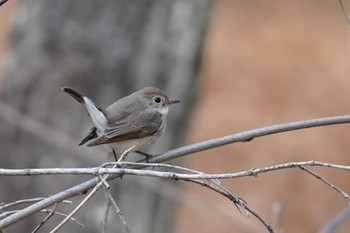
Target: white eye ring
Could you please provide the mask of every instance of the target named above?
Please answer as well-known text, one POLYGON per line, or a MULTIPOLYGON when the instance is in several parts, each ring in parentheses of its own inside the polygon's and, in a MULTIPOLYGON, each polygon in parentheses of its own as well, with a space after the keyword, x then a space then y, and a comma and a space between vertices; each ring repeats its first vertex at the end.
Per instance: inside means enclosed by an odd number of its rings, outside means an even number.
POLYGON ((153 100, 155 103, 159 103, 163 100, 159 97, 154 97, 153 100))

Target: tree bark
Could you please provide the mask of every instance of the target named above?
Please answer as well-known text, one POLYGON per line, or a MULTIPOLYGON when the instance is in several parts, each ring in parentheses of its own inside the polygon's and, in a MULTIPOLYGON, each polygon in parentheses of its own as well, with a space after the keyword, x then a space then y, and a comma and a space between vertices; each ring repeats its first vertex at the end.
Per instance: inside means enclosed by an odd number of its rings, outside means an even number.
MULTIPOLYGON (((81 167, 106 162, 105 151, 76 146, 76 143, 85 136, 92 124, 82 108, 60 90, 61 86, 69 86, 88 96, 104 108, 119 98, 147 86, 155 86, 161 88, 173 98, 180 98, 183 102, 170 110, 166 134, 151 152, 158 153, 182 143, 188 121, 197 93, 197 79, 200 61, 200 54, 211 5, 211 0, 136 0, 96 1, 68 0, 52 1, 26 0, 19 1, 13 15, 12 30, 4 64, 4 78, 1 84, 1 99, 10 109, 2 108, 0 127, 0 155, 1 166, 7 168, 62 167, 81 167)), ((174 202, 162 194, 161 190, 169 186, 168 182, 154 179, 126 177, 119 181, 111 183, 112 189, 132 232, 170 232, 173 218, 174 202)), ((12 178, 0 178, 1 186, 6 188, 6 192, 0 191, 1 202, 8 202, 20 199, 50 195, 79 182, 86 180, 86 177, 55 178, 51 177, 12 178)), ((99 232, 104 205, 104 195, 100 194, 75 217, 85 224, 89 232, 99 232)), ((13 232, 20 232, 24 229, 33 229, 44 217, 38 213, 35 219, 25 221, 11 228, 13 232)), ((122 224, 111 211, 108 228, 110 232, 124 232, 122 224)), ((71 223, 64 228, 66 232, 80 232, 79 226, 71 223)), ((52 229, 54 223, 46 224, 47 230, 52 229)), ((61 212, 69 213, 71 207, 65 208, 61 212)), ((73 206, 81 199, 74 199, 73 206)))

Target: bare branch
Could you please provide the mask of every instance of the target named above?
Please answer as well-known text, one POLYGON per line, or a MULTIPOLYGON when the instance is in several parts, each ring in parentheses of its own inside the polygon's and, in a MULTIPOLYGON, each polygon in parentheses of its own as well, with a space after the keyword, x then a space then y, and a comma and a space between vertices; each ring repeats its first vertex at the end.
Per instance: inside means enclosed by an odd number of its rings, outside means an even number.
MULTIPOLYGON (((109 178, 109 177, 113 176, 110 174, 108 174, 103 177, 102 178, 99 183, 97 183, 93 189, 88 195, 72 212, 60 223, 49 233, 54 233, 58 231, 73 215, 81 209, 81 208, 100 188, 104 185, 106 189, 110 188, 107 182, 109 178)), ((123 158, 127 157, 126 156, 135 146, 132 147, 128 149, 129 150, 124 151, 119 160, 120 160, 119 163, 123 158)), ((117 164, 113 166, 114 169, 117 165, 117 164)))
MULTIPOLYGON (((7 216, 15 213, 21 210, 10 210, 12 211, 7 211, 0 215, 3 216, 7 216)), ((84 228, 85 226, 77 220, 74 218, 70 218, 71 221, 77 223, 80 227, 84 228)), ((55 215, 66 217, 67 217, 67 214, 62 213, 57 211, 55 211, 54 214, 55 215)), ((53 209, 44 209, 40 210, 40 212, 49 214, 52 210, 53 209)), ((62 201, 61 203, 63 203, 62 201)))
MULTIPOLYGON (((257 174, 284 169, 306 166, 315 166, 332 168, 342 170, 350 171, 350 166, 329 163, 317 161, 304 161, 302 162, 292 162, 274 165, 261 168, 255 168, 233 173, 226 173, 210 174, 204 173, 191 169, 186 169, 192 172, 196 172, 195 174, 179 173, 165 171, 147 170, 142 170, 130 168, 104 168, 100 167, 82 168, 50 168, 28 169, 0 169, 0 176, 22 176, 45 175, 90 175, 99 176, 107 174, 122 175, 130 175, 147 176, 163 178, 180 179, 229 179, 250 176, 257 176, 257 174)), ((183 167, 166 164, 154 164, 152 163, 148 166, 161 167, 168 167, 177 168, 185 170, 183 167)), ((119 164, 124 164, 124 162, 119 164)))
MULTIPOLYGON (((350 123, 350 115, 340 116, 314 119, 264 127, 246 131, 202 142, 197 143, 172 150, 151 158, 148 162, 161 162, 189 154, 212 148, 217 147, 231 143, 249 141, 255 138, 273 134, 295 130, 328 125, 350 123)), ((96 186, 101 181, 96 177, 83 183, 58 193, 47 198, 19 211, 4 219, 0 220, 0 229, 5 228, 15 222, 52 205, 57 202, 67 199, 71 197, 87 191, 96 186)), ((278 167, 273 166, 266 169, 252 169, 248 171, 244 171, 239 174, 235 174, 229 177, 231 178, 252 175, 273 170, 301 166, 323 166, 349 170, 348 166, 337 165, 333 166, 329 164, 312 161, 311 162, 283 164, 278 167)), ((181 174, 183 179, 191 179, 200 178, 199 175, 206 179, 229 178, 226 174, 213 175, 191 174, 181 174)), ((108 181, 119 177, 127 171, 126 168, 115 169, 115 174, 112 174, 105 180, 108 181)), ((168 172, 161 174, 166 178, 179 179, 178 174, 168 172)), ((130 174, 140 175, 142 174, 136 172, 131 168, 143 168, 146 166, 130 166, 128 167, 130 174)), ((100 171, 108 171, 108 168, 100 168, 95 170, 95 175, 100 171)), ((9 169, 1 169, 1 174, 5 174, 9 175, 9 169)), ((155 175, 150 173, 152 171, 144 171, 144 175, 155 175)), ((86 171, 85 174, 91 174, 91 172, 86 171)), ((61 171, 56 170, 56 173, 61 171)), ((30 172, 25 175, 30 175, 30 172)), ((15 175, 16 171, 12 174, 15 175)))
POLYGON ((324 178, 318 174, 308 169, 303 166, 298 167, 304 171, 305 171, 318 179, 319 179, 326 184, 339 193, 346 199, 349 204, 350 204, 350 199, 348 194, 339 188, 329 181, 324 178))
MULTIPOLYGON (((46 198, 47 197, 37 197, 39 198, 35 198, 19 200, 10 203, 4 204, 0 204, 0 211, 7 208, 17 205, 26 203, 37 202, 42 200, 46 198)), ((73 203, 72 202, 68 200, 64 200, 60 203, 69 204, 73 203)))
POLYGON ((226 189, 224 188, 222 189, 212 185, 212 183, 204 182, 202 180, 194 179, 187 179, 189 180, 183 179, 186 181, 197 183, 210 189, 218 193, 223 195, 233 202, 237 207, 237 205, 241 206, 246 213, 247 215, 251 214, 257 218, 266 228, 270 233, 274 233, 273 229, 272 228, 268 222, 264 220, 261 216, 254 211, 248 207, 247 203, 242 199, 234 195, 226 189))
POLYGON ((121 212, 121 211, 112 195, 110 191, 110 189, 105 189, 106 194, 108 199, 113 206, 116 214, 117 214, 122 221, 122 222, 127 233, 129 233, 130 232, 128 228, 127 224, 124 217, 121 212))
MULTIPOLYGON (((339 116, 313 119, 301 121, 292 122, 283 124, 275 125, 254 129, 241 132, 234 134, 229 135, 222 137, 196 143, 186 146, 171 150, 149 159, 149 162, 162 162, 177 158, 186 155, 213 148, 225 145, 232 143, 241 142, 245 142, 253 140, 255 138, 284 132, 315 127, 331 125, 339 124, 350 123, 350 115, 342 115, 344 116, 339 116)), ((146 162, 143 159, 142 162, 146 162)))
POLYGON ((44 220, 40 222, 38 226, 32 231, 32 233, 36 233, 49 219, 53 216, 58 205, 58 203, 56 203, 53 208, 53 209, 50 210, 48 215, 46 216, 44 220))
MULTIPOLYGON (((30 215, 39 211, 44 208, 46 208, 58 202, 60 202, 73 196, 80 195, 78 194, 83 193, 92 188, 99 182, 99 178, 94 178, 85 182, 63 191, 53 195, 43 200, 29 206, 21 210, 20 210, 8 217, 0 220, 0 229, 3 229, 20 220, 30 215)), ((115 175, 110 177, 111 179, 117 177, 117 175, 115 175)))
MULTIPOLYGON (((234 178, 249 176, 255 176, 261 173, 263 173, 282 169, 298 167, 305 170, 305 166, 320 166, 350 171, 350 166, 340 165, 315 161, 307 161, 303 162, 293 162, 282 164, 261 168, 255 168, 244 171, 234 173, 214 174, 206 174, 192 169, 188 169, 178 166, 163 164, 143 164, 156 167, 167 167, 182 170, 188 170, 194 174, 177 173, 173 172, 149 170, 145 170, 122 168, 115 168, 118 165, 133 165, 133 163, 115 163, 114 168, 105 168, 101 167, 89 168, 53 169, 15 169, 16 171, 9 169, 2 169, 2 174, 21 175, 25 174, 30 175, 66 174, 87 174, 100 176, 107 174, 116 176, 121 175, 136 175, 175 179, 176 180, 181 179, 199 184, 209 188, 225 196, 243 208, 246 212, 250 212, 262 222, 269 231, 271 229, 270 225, 248 207, 244 201, 231 193, 213 179, 234 178)), ((322 180, 342 194, 344 197, 348 197, 346 193, 342 191, 329 182, 324 179, 322 180)), ((97 188, 102 186, 101 180, 99 183, 99 187, 95 186, 97 193, 97 188)), ((87 201, 93 194, 91 192, 91 196, 86 198, 87 201)), ((67 215, 70 217, 73 215, 67 215)))
POLYGON ((50 233, 54 233, 56 232, 63 227, 64 224, 71 219, 74 214, 91 198, 98 190, 101 186, 102 186, 102 182, 101 182, 97 184, 101 184, 98 188, 96 185, 97 188, 92 190, 86 198, 80 203, 79 204, 71 213, 67 215, 65 219, 56 226, 50 233))
MULTIPOLYGON (((85 225, 80 222, 76 219, 72 217, 73 218, 70 218, 71 221, 76 223, 77 224, 82 228, 85 228, 85 225)), ((54 215, 62 216, 63 217, 67 217, 67 214, 62 213, 57 211, 56 212, 55 210, 54 215)), ((44 209, 39 212, 50 213, 51 211, 51 209, 44 209)))

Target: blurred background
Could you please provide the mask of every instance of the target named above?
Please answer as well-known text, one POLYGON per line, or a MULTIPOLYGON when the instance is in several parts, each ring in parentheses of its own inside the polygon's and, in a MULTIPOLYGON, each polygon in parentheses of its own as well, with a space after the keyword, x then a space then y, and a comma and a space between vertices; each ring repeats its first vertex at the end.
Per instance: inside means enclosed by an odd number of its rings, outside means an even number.
MULTIPOLYGON (((7 168, 50 167, 74 167, 95 166, 106 161, 103 150, 80 147, 76 145, 88 130, 91 124, 83 109, 60 91, 60 86, 70 86, 89 96, 102 106, 106 106, 115 100, 145 86, 157 86, 167 91, 171 97, 181 99, 182 104, 171 109, 167 134, 152 151, 158 153, 167 149, 258 127, 312 118, 349 114, 350 85, 349 28, 338 1, 316 0, 290 1, 216 0, 136 1, 92 2, 77 1, 11 0, 0 8, 0 86, 1 108, 0 165, 7 168)), ((112 183, 113 190, 132 232, 243 232, 267 232, 253 216, 248 218, 226 199, 204 188, 188 183, 142 178, 127 177, 112 183)), ((282 232, 318 232, 332 218, 349 205, 342 197, 323 183, 298 169, 289 169, 246 178, 222 181, 225 187, 248 202, 249 206, 282 232)), ((245 143, 234 144, 194 154, 176 162, 207 173, 232 172, 294 161, 313 160, 348 165, 350 161, 349 152, 350 127, 346 124, 296 131, 264 137, 245 143)), ((6 187, 6 192, 0 192, 0 202, 9 202, 19 199, 51 195, 88 178, 82 177, 0 177, 1 187, 6 187)), ((99 194, 75 217, 88 226, 83 231, 75 223, 69 223, 61 232, 99 232, 103 210, 104 194, 99 194)), ((349 173, 321 168, 311 168, 345 191, 350 192, 349 173)), ((38 214, 34 220, 25 220, 8 231, 13 232, 33 228, 45 215, 38 214)), ((112 214, 108 232, 123 232, 121 225, 112 214)), ((337 227, 337 232, 349 232, 350 220, 337 227)), ((43 231, 50 229, 60 220, 57 216, 43 231)), ((79 203, 82 197, 75 197, 74 204, 79 203)), ((61 210, 67 213, 72 206, 61 210)))

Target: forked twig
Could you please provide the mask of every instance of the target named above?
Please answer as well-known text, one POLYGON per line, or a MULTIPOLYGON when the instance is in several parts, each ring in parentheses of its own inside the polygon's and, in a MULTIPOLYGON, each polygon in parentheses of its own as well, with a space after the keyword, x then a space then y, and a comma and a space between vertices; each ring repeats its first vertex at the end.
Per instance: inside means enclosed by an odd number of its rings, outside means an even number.
MULTIPOLYGON (((68 216, 53 229, 50 233, 54 233, 58 231, 75 213, 81 209, 81 208, 104 184, 106 188, 109 188, 108 184, 106 183, 108 178, 112 175, 108 174, 103 177, 102 178, 99 183, 97 183, 90 193, 89 192, 88 196, 83 199, 83 200, 68 216)), ((120 160, 124 155, 124 157, 135 147, 131 147, 122 154, 120 160)), ((116 165, 112 167, 114 168, 118 165, 116 165)))
POLYGON ((257 218, 266 228, 270 233, 274 233, 274 231, 270 224, 265 220, 258 214, 254 211, 248 207, 247 203, 242 199, 236 196, 223 187, 223 189, 219 189, 216 187, 207 182, 204 182, 200 180, 196 179, 188 179, 187 181, 193 182, 199 184, 208 188, 218 193, 223 195, 233 202, 236 206, 238 209, 237 205, 240 206, 244 210, 247 215, 251 214, 257 218))
MULTIPOLYGON (((76 219, 72 217, 73 218, 70 218, 71 221, 77 224, 82 228, 85 228, 85 225, 81 223, 81 222, 76 219)), ((66 217, 69 215, 56 211, 55 210, 54 215, 65 217, 66 217)), ((44 209, 42 210, 41 211, 41 212, 46 213, 50 213, 51 211, 51 209, 44 209)))
POLYGON ((50 210, 48 215, 44 218, 44 220, 40 222, 38 226, 32 231, 32 233, 36 233, 49 219, 53 216, 58 205, 58 203, 55 203, 54 207, 50 210))
MULTIPOLYGON (((264 127, 233 134, 197 143, 168 151, 160 155, 152 157, 149 161, 158 163, 193 153, 225 145, 230 143, 250 141, 255 138, 278 133, 314 127, 337 124, 350 123, 350 116, 341 116, 321 118, 294 122, 283 124, 264 127)), ((0 219, 0 229, 3 229, 24 218, 43 209, 53 205, 53 204, 88 191, 102 185, 102 181, 95 177, 87 181, 42 200, 27 207, 3 219, 0 219)), ((218 174, 211 175, 197 174, 183 174, 167 173, 162 173, 160 177, 166 178, 201 179, 229 178, 229 176, 218 174)), ((111 172, 111 175, 105 175, 103 180, 107 182, 112 179, 122 176, 126 171, 131 172, 127 174, 136 174, 135 169, 136 168, 140 169, 146 167, 144 166, 129 165, 127 169, 121 169, 113 171, 105 168, 100 168, 101 172, 111 172)), ((299 163, 300 164, 295 163, 290 166, 271 167, 270 169, 263 169, 259 170, 253 169, 236 174, 230 178, 255 175, 261 172, 266 172, 286 168, 301 166, 306 165, 299 163)), ((144 171, 145 173, 139 173, 136 175, 152 175, 151 171, 144 171)), ((7 173, 8 175, 9 170, 0 169, 0 175, 7 173)), ((91 170, 89 171, 85 170, 85 174, 91 174, 91 170)), ((63 170, 55 170, 56 174, 61 172, 63 170)), ((12 173, 18 175, 17 170, 12 173)), ((312 163, 313 166, 318 166, 320 165, 312 163)), ((31 175, 25 172, 24 175, 31 175)), ((82 173, 73 173, 76 174, 84 174, 82 173)))

